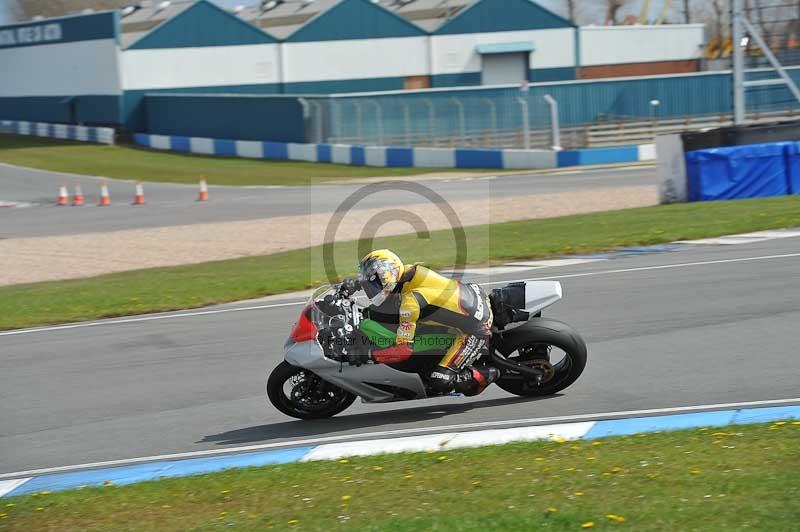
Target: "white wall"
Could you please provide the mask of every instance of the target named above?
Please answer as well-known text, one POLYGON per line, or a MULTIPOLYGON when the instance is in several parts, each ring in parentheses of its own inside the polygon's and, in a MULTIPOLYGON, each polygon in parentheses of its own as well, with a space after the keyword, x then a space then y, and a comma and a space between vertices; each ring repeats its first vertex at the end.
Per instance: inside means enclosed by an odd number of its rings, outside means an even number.
POLYGON ((247 45, 161 49, 126 50, 122 52, 123 83, 125 90, 195 87, 278 83, 280 79, 279 49, 277 44, 247 45))
POLYGON ((364 40, 346 40, 315 42, 289 43, 282 44, 283 48, 285 82, 300 82, 338 80, 425 75, 429 73, 426 37, 407 37, 364 40))
POLYGON ((530 55, 530 69, 575 67, 575 48, 574 29, 570 28, 559 29, 500 32, 432 36, 432 75, 481 71, 481 58, 477 51, 477 45, 484 44, 523 42, 533 42, 535 49, 530 55))
POLYGON ((705 40, 705 30, 702 24, 685 25, 623 26, 581 27, 579 36, 582 66, 665 61, 696 59, 700 57, 705 40))
POLYGON ((118 66, 118 49, 115 39, 100 39, 96 40, 4 48, 0 49, 0 97, 24 96, 120 95, 121 91, 118 66))

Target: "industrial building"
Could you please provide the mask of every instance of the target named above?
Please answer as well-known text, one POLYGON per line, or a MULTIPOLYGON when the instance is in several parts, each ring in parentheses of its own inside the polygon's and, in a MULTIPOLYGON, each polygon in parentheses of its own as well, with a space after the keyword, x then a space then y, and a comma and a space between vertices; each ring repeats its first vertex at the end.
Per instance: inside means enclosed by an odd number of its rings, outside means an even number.
POLYGON ((517 85, 614 76, 646 75, 697 71, 705 37, 703 25, 578 27, 529 0, 269 0, 258 6, 225 10, 206 0, 141 1, 120 11, 27 22, 1 28, 0 36, 0 70, 10 73, 10 82, 0 85, 0 118, 122 124, 131 132, 146 129, 143 102, 146 94, 172 93, 209 94, 324 94, 456 87, 517 85), (27 43, 15 37, 59 27, 58 39, 27 43))

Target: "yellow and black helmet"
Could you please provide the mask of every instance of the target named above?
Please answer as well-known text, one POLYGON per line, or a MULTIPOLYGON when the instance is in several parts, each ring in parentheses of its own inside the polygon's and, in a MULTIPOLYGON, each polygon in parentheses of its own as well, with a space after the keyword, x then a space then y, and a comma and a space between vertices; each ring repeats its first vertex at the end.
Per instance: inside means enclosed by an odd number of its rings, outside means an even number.
POLYGON ((404 271, 404 266, 400 258, 394 253, 386 249, 371 251, 359 262, 358 277, 360 283, 371 303, 377 306, 384 302, 386 298, 396 287, 404 271))

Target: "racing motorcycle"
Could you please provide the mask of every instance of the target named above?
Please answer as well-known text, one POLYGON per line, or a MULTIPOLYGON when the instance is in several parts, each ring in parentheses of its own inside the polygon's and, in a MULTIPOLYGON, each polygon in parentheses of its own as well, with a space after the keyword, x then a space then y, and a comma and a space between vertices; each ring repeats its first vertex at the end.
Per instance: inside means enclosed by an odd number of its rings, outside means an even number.
MULTIPOLYGON (((381 363, 373 359, 371 351, 394 345, 397 325, 396 315, 380 311, 388 302, 376 309, 363 305, 357 289, 343 283, 318 288, 303 309, 284 346, 285 358, 270 374, 267 381, 267 395, 272 404, 285 415, 301 419, 316 419, 334 416, 347 408, 359 397, 366 403, 377 403, 414 400, 438 396, 427 385, 427 377, 456 337, 454 330, 435 325, 418 324, 411 358, 395 363, 381 363)), ((495 366, 502 375, 494 382, 502 389, 518 396, 530 397, 552 395, 570 386, 583 372, 587 359, 586 344, 577 331, 566 323, 542 317, 542 311, 562 298, 562 285, 557 281, 515 282, 492 291, 489 297, 494 316, 489 353, 476 361, 473 366, 495 366)))

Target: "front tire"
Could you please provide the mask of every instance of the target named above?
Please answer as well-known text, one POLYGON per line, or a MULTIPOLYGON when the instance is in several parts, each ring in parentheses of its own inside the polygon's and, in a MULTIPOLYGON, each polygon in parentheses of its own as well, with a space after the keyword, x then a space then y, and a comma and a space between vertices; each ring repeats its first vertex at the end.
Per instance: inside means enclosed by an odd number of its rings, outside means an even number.
POLYGON ((289 416, 300 419, 319 419, 331 417, 341 412, 350 406, 356 399, 355 395, 322 379, 309 370, 291 365, 283 360, 271 373, 267 381, 267 395, 271 403, 280 411, 289 416))
POLYGON ((513 361, 534 366, 537 360, 544 361, 546 351, 549 362, 549 351, 554 347, 564 352, 563 359, 549 367, 552 373, 546 381, 537 384, 533 379, 525 378, 518 374, 505 374, 495 383, 502 389, 513 394, 526 397, 553 395, 573 384, 583 372, 587 361, 587 350, 585 342, 577 331, 568 324, 548 318, 536 318, 504 334, 500 350, 503 355, 513 361))

